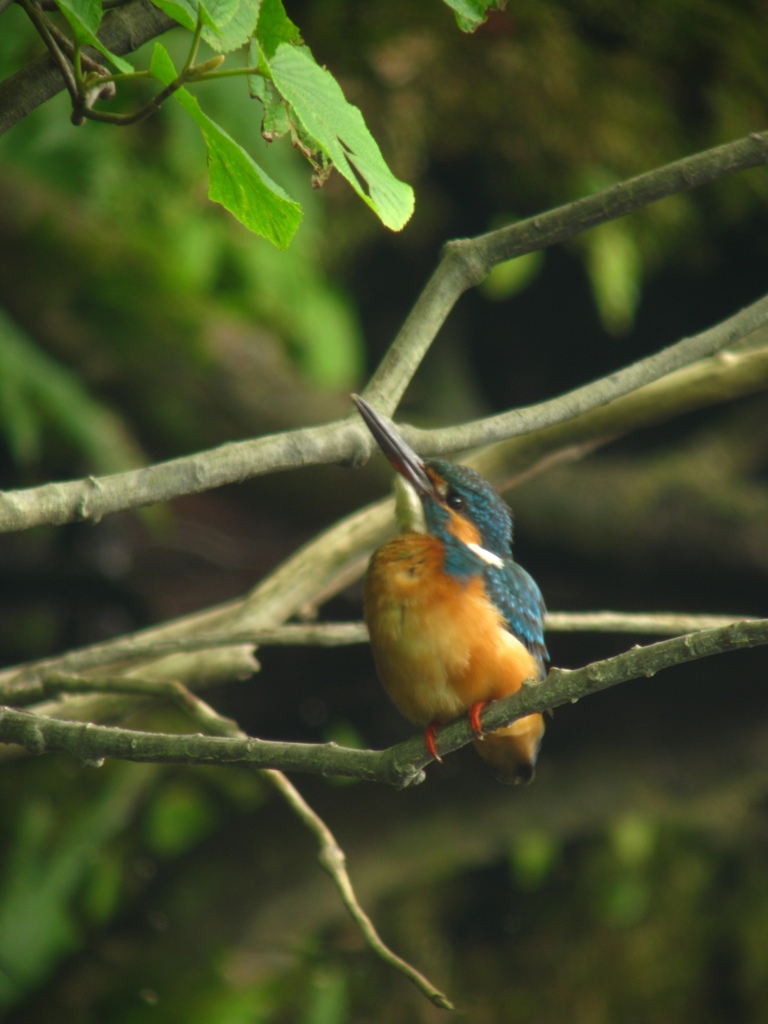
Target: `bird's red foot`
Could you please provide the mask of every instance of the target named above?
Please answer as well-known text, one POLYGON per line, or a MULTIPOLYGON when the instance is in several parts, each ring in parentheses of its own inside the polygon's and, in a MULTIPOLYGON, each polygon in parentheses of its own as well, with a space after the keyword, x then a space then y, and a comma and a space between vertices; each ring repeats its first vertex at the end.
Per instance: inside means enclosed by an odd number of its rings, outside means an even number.
POLYGON ((434 760, 442 764, 443 760, 438 753, 436 745, 436 739, 438 728, 438 723, 433 720, 426 728, 424 732, 424 740, 427 751, 434 760))
POLYGON ((483 740, 485 737, 485 733, 481 724, 480 716, 484 708, 488 705, 489 701, 477 701, 470 708, 468 714, 469 722, 472 729, 477 740, 483 740))

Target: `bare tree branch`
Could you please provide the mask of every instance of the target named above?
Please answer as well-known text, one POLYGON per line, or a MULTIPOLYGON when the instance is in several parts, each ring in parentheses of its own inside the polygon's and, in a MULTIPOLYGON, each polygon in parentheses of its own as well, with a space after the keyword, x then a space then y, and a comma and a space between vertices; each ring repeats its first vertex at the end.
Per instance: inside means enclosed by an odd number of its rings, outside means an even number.
MULTIPOLYGON (((350 777, 402 787, 423 781, 425 768, 431 760, 420 736, 383 751, 356 750, 332 744, 286 743, 249 738, 229 738, 194 735, 171 735, 129 730, 52 718, 6 707, 0 709, 0 742, 17 744, 34 754, 63 750, 84 766, 99 765, 107 758, 141 762, 234 765, 350 777)), ((491 704, 481 715, 486 732, 508 725, 519 717, 574 701, 631 679, 650 677, 664 669, 717 654, 768 644, 768 619, 758 619, 689 634, 631 650, 617 656, 573 670, 552 669, 544 682, 526 685, 514 695, 491 704)), ((469 743, 474 736, 467 720, 462 719, 443 728, 438 738, 438 751, 442 757, 469 743)))
POLYGON ((324 821, 307 803, 283 772, 265 768, 261 774, 271 782, 305 825, 315 836, 319 845, 319 860, 334 882, 346 908, 362 933, 368 946, 386 963, 408 978, 432 1003, 442 1009, 454 1010, 455 1006, 442 991, 438 989, 417 969, 396 954, 384 943, 370 918, 358 901, 347 870, 345 853, 324 821))
MULTIPOLYGON (((0 532, 11 532, 41 525, 57 525, 73 521, 98 521, 106 515, 237 482, 272 471, 324 463, 359 463, 372 451, 372 438, 356 420, 347 420, 231 444, 133 471, 0 493, 0 532)), ((441 454, 558 425, 615 400, 674 371, 721 351, 768 322, 768 295, 714 327, 684 340, 650 357, 560 397, 530 407, 443 430, 423 431, 408 427, 400 428, 405 439, 424 455, 441 454)))
POLYGON ((448 242, 441 261, 376 372, 363 393, 363 397, 381 411, 392 413, 438 330, 462 293, 481 282, 495 264, 559 243, 601 223, 624 216, 660 199, 710 183, 739 170, 762 165, 768 162, 768 132, 751 134, 741 139, 682 159, 627 180, 571 203, 475 238, 448 242))
MULTIPOLYGON (((715 180, 734 171, 764 163, 768 152, 768 132, 752 135, 655 170, 529 220, 477 238, 448 243, 447 253, 363 394, 384 410, 393 408, 460 293, 481 280, 496 262, 559 242, 597 224, 625 214, 662 197, 715 180)), ((52 484, 0 494, 0 533, 76 521, 98 522, 103 516, 236 482, 271 471, 323 463, 360 463, 374 450, 373 440, 354 417, 342 421, 235 443, 125 473, 52 484)), ((541 404, 440 431, 402 430, 406 440, 425 455, 449 452, 546 428, 603 405, 673 371, 722 350, 768 322, 768 297, 764 297, 720 324, 600 380, 541 404)), ((126 17, 133 4, 111 13, 110 17, 126 17)))
POLYGON ((556 398, 456 427, 425 431, 410 429, 403 432, 409 443, 418 451, 428 455, 435 455, 453 451, 458 447, 468 448, 555 427, 583 414, 600 408, 645 386, 661 380, 667 375, 727 349, 768 323, 768 295, 711 328, 681 341, 655 354, 556 398))
POLYGON ((619 399, 591 410, 569 421, 494 444, 472 455, 472 465, 503 490, 528 478, 533 470, 540 473, 543 462, 550 466, 555 461, 573 461, 586 452, 637 429, 664 422, 683 413, 768 388, 768 347, 751 347, 752 338, 746 338, 747 346, 722 352, 670 374, 619 399))
POLYGON ((741 616, 672 613, 642 613, 599 611, 595 612, 550 612, 547 617, 547 630, 553 632, 598 632, 677 636, 696 631, 722 628, 740 621, 752 621, 741 616))

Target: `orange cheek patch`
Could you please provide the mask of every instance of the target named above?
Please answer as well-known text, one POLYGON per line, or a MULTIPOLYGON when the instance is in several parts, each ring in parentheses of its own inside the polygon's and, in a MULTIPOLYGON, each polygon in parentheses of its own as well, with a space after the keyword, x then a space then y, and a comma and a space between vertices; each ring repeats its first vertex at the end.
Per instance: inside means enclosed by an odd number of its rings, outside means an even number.
POLYGON ((481 536, 479 531, 476 526, 456 513, 450 512, 451 517, 448 526, 448 532, 466 545, 481 545, 481 536))

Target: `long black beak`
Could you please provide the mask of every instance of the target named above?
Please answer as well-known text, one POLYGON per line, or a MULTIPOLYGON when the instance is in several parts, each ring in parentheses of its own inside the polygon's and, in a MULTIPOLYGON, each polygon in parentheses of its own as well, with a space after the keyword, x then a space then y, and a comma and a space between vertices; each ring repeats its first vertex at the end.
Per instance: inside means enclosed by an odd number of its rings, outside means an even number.
POLYGON ((366 401, 356 394, 352 394, 352 399, 375 440, 395 470, 416 489, 419 495, 435 495, 435 487, 426 471, 424 462, 406 443, 392 427, 382 419, 379 415, 366 401))

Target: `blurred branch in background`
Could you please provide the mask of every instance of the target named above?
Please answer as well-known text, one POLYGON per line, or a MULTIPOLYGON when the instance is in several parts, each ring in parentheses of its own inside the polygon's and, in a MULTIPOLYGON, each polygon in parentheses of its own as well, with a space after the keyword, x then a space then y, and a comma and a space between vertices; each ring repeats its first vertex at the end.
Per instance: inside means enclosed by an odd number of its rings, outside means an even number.
MULTIPOLYGON (((24 684, 4 682, 9 691, 0 690, 0 696, 13 696, 13 704, 17 707, 40 700, 49 695, 52 674, 68 670, 91 671, 115 663, 232 646, 305 646, 334 647, 368 643, 368 633, 364 622, 318 622, 310 624, 291 624, 255 632, 199 634, 161 641, 143 641, 139 635, 118 639, 83 650, 70 652, 57 659, 49 659, 26 666, 23 671, 24 684)), ((653 635, 678 635, 699 630, 719 628, 741 620, 736 616, 669 613, 643 613, 604 611, 575 613, 549 611, 546 623, 548 632, 605 632, 653 635)), ((124 692, 137 692, 129 681, 124 692)), ((104 677, 97 677, 104 689, 104 677)))

